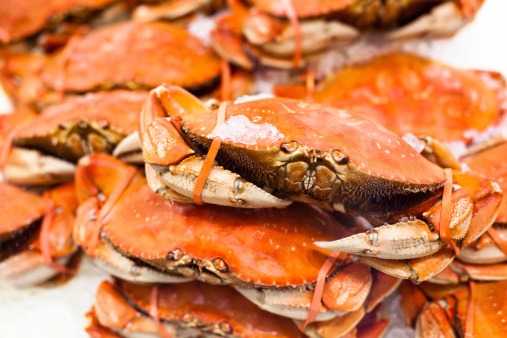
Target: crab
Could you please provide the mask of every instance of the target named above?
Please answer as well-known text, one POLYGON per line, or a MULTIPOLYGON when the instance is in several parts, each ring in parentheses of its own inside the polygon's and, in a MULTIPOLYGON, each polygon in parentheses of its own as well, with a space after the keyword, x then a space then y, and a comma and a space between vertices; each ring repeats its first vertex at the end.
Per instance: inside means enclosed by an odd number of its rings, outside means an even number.
POLYGON ((142 162, 134 134, 130 139, 126 136, 136 132, 140 111, 147 96, 147 92, 135 92, 119 90, 105 93, 89 94, 85 96, 74 98, 48 108, 35 118, 16 127, 15 131, 9 136, 10 140, 4 142, 4 153, 8 154, 7 158, 3 160, 4 175, 9 182, 24 185, 46 185, 71 181, 75 170, 75 163, 81 157, 91 152, 109 152, 118 151, 121 158, 134 163, 138 161, 142 162), (135 145, 130 146, 132 138, 135 145), (136 161, 136 150, 138 155, 136 161))
POLYGON ((400 291, 402 295, 402 306, 410 326, 416 325, 416 337, 428 337, 432 336, 447 337, 465 336, 480 337, 501 336, 507 328, 504 314, 507 309, 506 303, 507 295, 506 291, 507 281, 498 282, 479 282, 469 285, 462 283, 443 288, 430 283, 424 283, 419 286, 411 284, 402 284, 400 291), (471 296, 469 290, 473 290, 471 296))
MULTIPOLYGON (((446 248, 435 229, 439 229, 442 189, 446 181, 443 169, 426 159, 399 137, 360 115, 355 115, 323 105, 281 98, 264 99, 229 105, 225 108, 226 122, 216 125, 218 111, 210 109, 189 93, 177 86, 162 86, 151 92, 141 115, 140 134, 149 185, 153 190, 182 203, 192 203, 196 181, 204 162, 203 158, 215 137, 223 141, 200 194, 201 202, 237 207, 285 207, 292 201, 300 201, 366 218, 376 226, 388 223, 371 231, 330 243, 319 242, 320 247, 370 257, 372 262, 376 259, 415 259, 432 255, 446 248)), ((493 222, 502 197, 501 191, 496 183, 485 178, 477 180, 456 169, 454 184, 464 184, 470 180, 481 184, 470 188, 470 192, 456 185, 452 195, 451 236, 468 244, 482 234, 493 222), (474 204, 484 206, 472 217, 474 204)), ((459 164, 446 148, 436 141, 427 139, 423 147, 443 165, 459 168, 459 164)))
MULTIPOLYGON (((131 167, 114 158, 104 154, 92 154, 80 160, 76 174, 76 183, 80 205, 74 232, 75 242, 86 250, 96 264, 119 278, 136 282, 178 283, 196 279, 212 284, 225 284, 234 286, 240 293, 264 310, 303 321, 308 315, 313 295, 313 285, 317 280, 320 268, 327 258, 326 250, 320 249, 310 242, 340 236, 346 231, 324 211, 303 205, 294 205, 285 209, 257 210, 226 208, 212 205, 202 206, 173 204, 151 191, 143 177, 131 167), (117 187, 125 187, 121 195, 116 191, 117 187)), ((354 312, 358 321, 364 314, 367 297, 370 310, 399 284, 398 279, 371 273, 367 264, 346 260, 334 266, 325 283, 322 303, 316 320, 323 321, 354 312), (372 278, 377 282, 372 290, 372 278)))
MULTIPOLYGON (((204 284, 196 281, 187 283, 158 286, 158 318, 153 317, 153 289, 157 286, 140 285, 118 280, 113 284, 105 281, 100 285, 95 298, 95 305, 91 312, 92 324, 86 330, 92 336, 109 333, 118 333, 125 335, 136 333, 158 334, 157 321, 160 320, 168 333, 174 336, 190 335, 195 336, 205 333, 228 337, 297 337, 304 336, 293 321, 257 308, 230 287, 204 284)), ((386 329, 388 320, 377 318, 377 311, 357 322, 357 331, 365 333, 379 333, 386 329)), ((333 337, 355 337, 356 328, 344 333, 336 322, 334 326, 305 332, 310 337, 328 338, 333 337)))
MULTIPOLYGON (((269 313, 260 309, 242 297, 238 292, 227 286, 214 286, 195 281, 190 283, 158 286, 158 317, 171 336, 178 336, 182 335, 197 336, 209 334, 227 337, 302 337, 295 323, 289 319, 269 313)), ((150 313, 150 302, 153 286, 139 285, 117 280, 114 286, 109 282, 104 282, 100 285, 96 295, 93 311, 96 322, 87 329, 88 333, 97 332, 103 332, 108 329, 123 335, 136 334, 155 334, 159 332, 156 321, 145 313, 150 313)))
MULTIPOLYGON (((472 129, 482 131, 499 120, 505 109, 505 96, 506 90, 505 81, 499 73, 484 71, 475 71, 456 69, 438 62, 410 54, 393 53, 378 57, 366 63, 346 68, 329 76, 316 86, 313 96, 313 101, 367 116, 400 136, 408 133, 429 136, 444 142, 461 141, 470 142, 466 132, 472 129)), ((277 86, 276 95, 286 97, 294 97, 294 93, 299 93, 300 98, 304 98, 304 90, 294 90, 294 85, 277 86)))
POLYGON ((65 19, 70 17, 77 18, 86 16, 87 12, 97 11, 112 4, 115 0, 68 0, 64 1, 58 0, 32 0, 28 1, 10 0, 3 0, 0 6, 0 15, 2 18, 0 25, 0 42, 5 44, 32 36, 48 26, 54 26, 65 19))
POLYGON ((180 85, 199 94, 207 93, 215 87, 219 81, 223 62, 213 50, 183 28, 168 23, 158 22, 125 22, 94 29, 82 35, 75 35, 65 47, 50 55, 41 54, 7 53, 3 67, 1 80, 16 106, 29 106, 40 109, 61 101, 67 96, 114 89, 149 90, 162 83, 171 83, 180 85))
POLYGON ((312 55, 337 45, 349 43, 366 31, 382 31, 384 40, 395 40, 428 36, 437 37, 450 36, 465 25, 482 4, 482 0, 466 0, 444 1, 435 0, 421 1, 395 1, 385 2, 373 0, 369 1, 326 1, 310 2, 302 0, 248 1, 247 3, 236 0, 230 2, 231 12, 217 18, 217 28, 212 35, 214 47, 223 57, 241 66, 252 66, 246 60, 250 54, 264 64, 276 67, 287 68, 304 66, 312 55), (290 61, 295 54, 295 61, 290 61))
POLYGON ((69 184, 57 187, 47 192, 47 197, 43 197, 6 183, 0 183, 0 216, 1 220, 0 247, 0 280, 3 285, 11 285, 22 287, 40 283, 50 278, 60 272, 66 272, 65 266, 78 248, 72 240, 72 232, 74 220, 74 212, 77 206, 74 184, 69 184))

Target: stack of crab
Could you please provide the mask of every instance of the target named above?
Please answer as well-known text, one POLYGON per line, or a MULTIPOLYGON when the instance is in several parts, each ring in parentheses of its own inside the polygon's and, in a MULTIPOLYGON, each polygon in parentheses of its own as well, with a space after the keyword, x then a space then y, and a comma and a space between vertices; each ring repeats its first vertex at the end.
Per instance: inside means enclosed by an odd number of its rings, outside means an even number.
POLYGON ((390 319, 381 317, 381 302, 406 279, 421 284, 420 288, 407 281, 402 284, 403 306, 410 326, 416 326, 418 336, 466 334, 498 336, 505 328, 505 321, 484 318, 493 310, 483 299, 493 292, 505 292, 507 203, 502 200, 502 189, 506 187, 506 139, 490 137, 503 128, 506 90, 502 76, 493 72, 459 70, 411 55, 392 54, 342 70, 317 84, 276 86, 277 97, 230 100, 253 92, 252 75, 236 67, 232 70, 218 54, 241 68, 253 69, 256 62, 286 68, 305 66, 330 45, 341 45, 372 29, 385 40, 432 34, 448 36, 464 24, 483 1, 345 1, 319 1, 310 7, 306 1, 229 1, 230 11, 216 15, 210 47, 189 33, 188 24, 197 16, 223 7, 222 1, 205 0, 146 3, 142 1, 45 1, 35 10, 12 10, 13 0, 0 4, 5 20, 0 25, 0 41, 5 44, 0 81, 16 107, 15 113, 0 117, 0 170, 8 183, 0 182, 0 280, 19 286, 37 284, 60 272, 75 273, 74 255, 80 246, 94 263, 115 277, 113 282, 103 282, 98 289, 87 332, 94 337, 160 335, 164 336, 379 337, 385 333, 390 319))

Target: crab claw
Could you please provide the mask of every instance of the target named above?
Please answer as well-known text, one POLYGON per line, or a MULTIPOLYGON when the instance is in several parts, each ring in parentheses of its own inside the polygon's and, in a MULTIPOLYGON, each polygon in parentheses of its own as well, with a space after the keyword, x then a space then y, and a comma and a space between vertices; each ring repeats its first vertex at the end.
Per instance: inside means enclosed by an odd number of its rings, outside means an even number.
POLYGON ((378 227, 363 233, 358 234, 339 240, 331 242, 315 242, 315 244, 323 248, 338 251, 359 255, 372 256, 385 259, 408 259, 427 255, 436 252, 443 246, 443 242, 438 241, 439 237, 437 233, 431 232, 426 223, 420 220, 417 220, 378 227))
MULTIPOLYGON (((186 111, 196 112, 210 110, 196 98, 182 88, 173 86, 160 86, 152 91, 141 113, 141 121, 140 132, 144 158, 147 163, 151 164, 156 173, 152 172, 148 174, 150 186, 154 192, 164 193, 173 191, 184 197, 181 202, 189 202, 193 197, 193 192, 204 161, 198 149, 194 149, 189 146, 188 136, 183 134, 179 121, 184 116, 186 111), (166 112, 169 118, 165 118, 166 112), (168 190, 163 188, 168 186, 168 190)), ((238 175, 217 165, 213 164, 201 194, 201 200, 205 203, 248 208, 284 207, 291 203, 276 197, 251 183, 244 180, 238 175)))

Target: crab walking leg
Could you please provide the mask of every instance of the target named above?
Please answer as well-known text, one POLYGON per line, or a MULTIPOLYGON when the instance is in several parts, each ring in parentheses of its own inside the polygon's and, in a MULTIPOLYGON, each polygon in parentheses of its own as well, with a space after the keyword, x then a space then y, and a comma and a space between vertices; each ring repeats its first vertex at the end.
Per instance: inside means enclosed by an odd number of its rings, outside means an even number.
MULTIPOLYGON (((178 115, 184 110, 196 112, 209 110, 199 100, 178 87, 170 87, 160 86, 151 92, 141 114, 140 132, 143 149, 143 154, 145 161, 151 163, 153 168, 159 172, 157 175, 150 174, 149 186, 156 192, 160 192, 160 186, 168 185, 173 190, 186 198, 182 202, 188 202, 187 198, 192 199, 195 186, 204 161, 196 149, 191 149, 180 129, 178 115), (162 105, 172 117, 167 119, 162 105)), ((258 187, 244 180, 237 174, 231 172, 218 165, 213 164, 201 194, 201 202, 221 205, 239 207, 286 207, 290 202, 277 198, 258 187)))

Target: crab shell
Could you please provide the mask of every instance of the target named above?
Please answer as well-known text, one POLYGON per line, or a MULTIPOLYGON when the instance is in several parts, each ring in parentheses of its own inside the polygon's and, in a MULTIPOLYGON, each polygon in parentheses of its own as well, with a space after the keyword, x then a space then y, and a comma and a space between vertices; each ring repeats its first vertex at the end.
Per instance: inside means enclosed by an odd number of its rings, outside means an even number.
MULTIPOLYGON (((46 265, 41 249, 39 233, 42 218, 47 212, 44 199, 37 195, 22 190, 14 186, 4 183, 0 183, 0 194, 2 201, 0 214, 2 229, 0 237, 2 250, 0 252, 0 279, 3 284, 21 287, 40 283, 50 278, 59 272, 46 265)), ((52 259, 59 264, 66 264, 77 248, 72 239, 72 231, 74 220, 74 211, 77 206, 74 184, 67 184, 53 189, 49 192, 49 196, 55 204, 55 214, 49 229, 49 241, 52 259)))
POLYGON ((329 77, 322 83, 317 86, 313 99, 318 102, 351 112, 364 115, 384 126, 400 136, 409 133, 433 137, 441 141, 455 141, 465 139, 464 132, 470 129, 482 130, 498 120, 502 111, 503 98, 502 93, 505 89, 505 82, 500 74, 456 69, 435 61, 408 54, 387 54, 367 63, 345 69, 329 77))
MULTIPOLYGON (((228 337, 298 337, 302 336, 293 321, 259 309, 230 287, 209 285, 198 282, 158 286, 158 312, 160 320, 174 336, 178 336, 184 332, 193 336, 199 336, 203 334, 210 334, 228 337)), ((136 333, 157 334, 157 324, 151 317, 145 315, 150 312, 150 295, 152 287, 117 281, 117 287, 106 281, 100 285, 95 298, 94 310, 98 325, 88 328, 88 332, 101 329, 100 326, 108 328, 124 335, 136 333)))
MULTIPOLYGON (((439 294, 439 298, 443 298, 440 302, 434 301, 430 302, 422 311, 418 317, 416 325, 416 337, 438 336, 445 337, 455 337, 457 332, 463 332, 466 324, 467 308, 469 301, 469 290, 462 284, 456 288, 448 290, 443 296, 439 294)), ((500 282, 478 283, 474 284, 473 309, 473 338, 502 336, 507 328, 504 314, 507 309, 507 293, 506 289, 507 285, 507 281, 500 282)))
POLYGON ((46 109, 36 118, 20 127, 12 142, 12 149, 5 167, 5 175, 8 181, 18 184, 33 185, 44 185, 72 180, 75 167, 73 163, 86 154, 93 152, 113 152, 118 146, 125 159, 134 162, 136 150, 139 146, 129 147, 129 140, 124 138, 136 131, 140 111, 147 94, 146 92, 132 92, 120 90, 105 93, 89 94, 82 97, 77 97, 46 109))
MULTIPOLYGON (((463 156, 461 161, 471 169, 494 179, 498 184, 501 189, 507 189, 507 140, 504 138, 497 138, 482 143, 471 148, 468 153, 463 156)), ((459 257, 462 262, 470 264, 498 264, 507 261, 507 256, 491 239, 489 235, 485 234, 478 241, 475 245, 467 248, 461 253, 459 257)), ((506 228, 507 222, 507 201, 503 199, 500 206, 497 217, 493 226, 499 234, 501 238, 507 238, 506 228)))
MULTIPOLYGON (((312 284, 316 282, 320 268, 327 258, 327 252, 311 244, 315 240, 342 236, 345 232, 340 225, 322 211, 305 205, 296 205, 283 209, 252 210, 220 207, 172 204, 163 197, 152 192, 142 177, 136 176, 109 212, 101 225, 101 239, 95 251, 95 260, 109 271, 123 278, 138 281, 183 282, 181 275, 214 284, 227 284, 237 286, 240 292, 265 310, 294 318, 303 319, 307 315, 313 295, 312 284), (129 270, 125 271, 128 263, 124 257, 118 257, 118 252, 131 260, 140 261, 147 265, 135 270, 133 275, 129 270), (154 276, 151 280, 144 273, 154 276)), ((350 262, 342 266, 336 265, 326 283, 320 317, 323 320, 358 309, 364 302, 369 293, 372 281, 369 266, 359 262, 350 262)), ((108 196, 114 187, 111 183, 121 179, 124 164, 106 155, 93 154, 80 161, 76 177, 80 200, 84 206, 90 194, 88 190, 82 189, 90 179, 97 188, 108 196)), ((86 248, 88 240, 88 223, 76 222, 75 237, 77 243, 86 248)), ((78 214, 84 215, 89 214, 87 208, 80 208, 78 214)))
POLYGON ((0 15, 2 18, 0 25, 0 42, 6 44, 13 41, 27 37, 36 33, 42 29, 52 21, 59 21, 67 15, 78 14, 81 12, 98 10, 114 2, 114 0, 67 0, 63 1, 57 0, 32 0, 28 1, 4 0, 0 5, 0 15))
POLYGON ((157 22, 127 22, 96 29, 70 43, 46 64, 41 75, 49 87, 64 92, 83 92, 124 88, 137 90, 154 88, 161 83, 174 83, 194 90, 213 83, 220 76, 221 62, 217 55, 197 38, 191 35, 184 29, 167 23, 157 22))
MULTIPOLYGON (((419 1, 391 1, 387 3, 380 1, 320 1, 310 2, 302 0, 290 2, 300 22, 303 60, 298 66, 304 66, 313 59, 315 54, 331 47, 349 43, 365 32, 375 30, 382 33, 374 35, 376 39, 381 38, 387 41, 431 36, 435 37, 450 36, 464 26, 480 7, 483 1, 469 0, 441 1, 437 0, 419 1)), ((272 1, 249 1, 250 8, 239 1, 231 1, 232 14, 225 14, 236 19, 225 20, 234 25, 223 25, 224 17, 219 17, 217 28, 212 34, 213 46, 223 57, 241 66, 251 67, 251 62, 244 61, 252 55, 262 63, 275 67, 288 68, 296 66, 290 59, 296 51, 296 30, 288 21, 287 7, 282 0, 272 1)))
MULTIPOLYGON (((165 116, 179 120, 184 136, 192 142, 192 146, 205 154, 214 137, 222 139, 221 147, 216 159, 221 166, 238 174, 244 179, 258 186, 274 190, 275 195, 316 204, 329 209, 359 213, 380 202, 398 198, 400 209, 411 203, 408 198, 403 199, 402 195, 431 193, 443 186, 444 178, 442 169, 429 162, 400 138, 382 127, 360 116, 319 104, 312 104, 296 100, 273 98, 228 105, 226 111, 226 123, 216 126, 217 110, 210 110, 197 99, 179 87, 161 87, 151 93, 141 117, 141 124, 144 160, 150 164, 169 167, 179 162, 190 161, 196 152, 183 145, 181 150, 174 146, 171 127, 154 123, 150 127, 150 113, 154 111, 161 117, 165 116), (405 165, 410 160, 411 166, 405 165), (158 99, 159 92, 162 102, 158 99)), ((177 179, 178 171, 156 167, 162 180, 166 182, 173 176, 177 179)), ((234 206, 255 206, 238 200, 234 206)))

